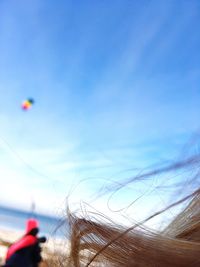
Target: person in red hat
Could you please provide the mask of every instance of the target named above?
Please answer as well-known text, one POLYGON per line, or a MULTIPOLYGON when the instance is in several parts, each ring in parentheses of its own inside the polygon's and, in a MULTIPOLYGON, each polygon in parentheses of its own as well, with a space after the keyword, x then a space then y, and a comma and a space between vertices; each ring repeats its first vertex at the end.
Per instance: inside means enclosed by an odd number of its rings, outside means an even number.
POLYGON ((44 237, 39 238, 37 235, 39 231, 39 222, 35 219, 28 219, 26 224, 26 228, 25 235, 9 247, 6 256, 6 262, 4 266, 5 267, 37 267, 40 261, 42 260, 41 255, 41 250, 40 243, 46 242, 46 238, 44 237))

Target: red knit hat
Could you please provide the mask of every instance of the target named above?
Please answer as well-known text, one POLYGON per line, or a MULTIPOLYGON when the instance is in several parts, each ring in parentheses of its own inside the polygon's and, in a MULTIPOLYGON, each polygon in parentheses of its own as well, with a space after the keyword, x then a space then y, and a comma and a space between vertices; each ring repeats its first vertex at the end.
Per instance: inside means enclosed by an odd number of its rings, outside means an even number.
POLYGON ((35 219, 28 219, 26 223, 26 235, 28 233, 32 230, 39 227, 39 222, 35 219))

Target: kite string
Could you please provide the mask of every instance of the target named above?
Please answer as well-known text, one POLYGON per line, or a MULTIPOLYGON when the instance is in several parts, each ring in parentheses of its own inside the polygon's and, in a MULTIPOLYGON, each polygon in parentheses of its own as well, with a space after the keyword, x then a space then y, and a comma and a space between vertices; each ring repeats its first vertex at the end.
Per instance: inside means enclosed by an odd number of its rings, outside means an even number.
POLYGON ((39 171, 28 163, 28 162, 24 160, 24 158, 9 144, 1 135, 0 137, 1 141, 3 142, 15 157, 19 159, 29 170, 38 175, 41 177, 57 181, 53 178, 46 175, 39 171))

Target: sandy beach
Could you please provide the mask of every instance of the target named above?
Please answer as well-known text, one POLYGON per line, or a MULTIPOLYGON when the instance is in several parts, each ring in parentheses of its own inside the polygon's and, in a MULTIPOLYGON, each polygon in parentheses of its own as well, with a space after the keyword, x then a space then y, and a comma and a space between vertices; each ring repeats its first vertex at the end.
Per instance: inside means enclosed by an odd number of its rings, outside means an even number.
MULTIPOLYGON (((42 244, 43 249, 42 252, 42 256, 44 260, 48 260, 53 257, 53 258, 57 258, 58 256, 63 254, 66 257, 69 251, 69 243, 67 239, 52 238, 48 238, 47 242, 44 244, 42 244)), ((23 234, 23 232, 19 231, 4 229, 0 229, 0 266, 5 263, 4 262, 7 249, 8 246, 20 238, 23 234)), ((41 266, 45 266, 47 265, 43 265, 41 266)))
POLYGON ((4 262, 5 257, 7 249, 8 246, 20 237, 23 233, 19 231, 10 230, 4 229, 0 229, 0 264, 1 266, 4 262))

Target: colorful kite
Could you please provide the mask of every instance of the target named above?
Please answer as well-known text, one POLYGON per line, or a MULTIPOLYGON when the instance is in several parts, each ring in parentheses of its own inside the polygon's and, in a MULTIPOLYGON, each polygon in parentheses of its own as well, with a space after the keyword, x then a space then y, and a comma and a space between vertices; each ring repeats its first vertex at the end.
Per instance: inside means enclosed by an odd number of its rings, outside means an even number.
POLYGON ((26 100, 25 100, 22 104, 21 106, 23 110, 29 110, 32 106, 34 103, 34 99, 30 98, 26 100))

